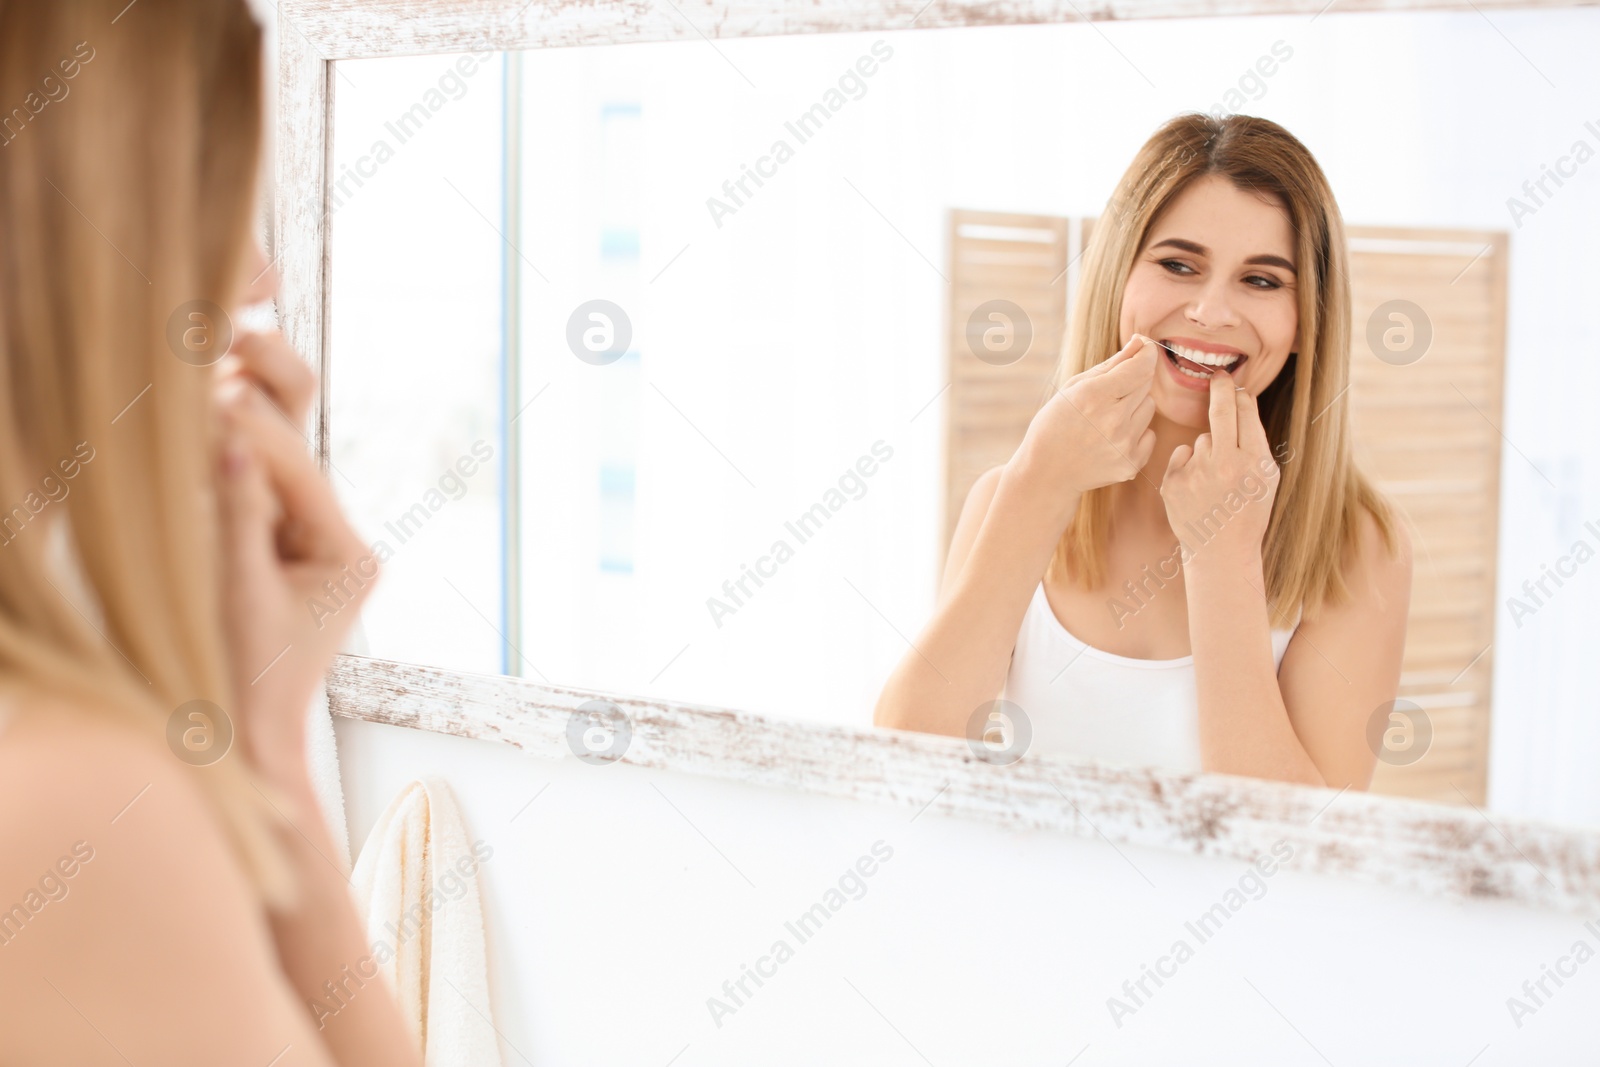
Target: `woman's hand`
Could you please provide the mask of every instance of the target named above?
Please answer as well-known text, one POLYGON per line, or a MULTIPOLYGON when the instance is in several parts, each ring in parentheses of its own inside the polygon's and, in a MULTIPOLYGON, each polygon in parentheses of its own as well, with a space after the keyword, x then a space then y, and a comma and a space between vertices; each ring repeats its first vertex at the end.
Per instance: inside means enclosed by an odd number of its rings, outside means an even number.
POLYGON ((228 709, 244 754, 269 780, 292 788, 305 778, 304 731, 307 708, 377 576, 378 564, 342 515, 331 488, 313 463, 300 429, 315 391, 314 375, 278 332, 241 334, 220 367, 216 395, 221 451, 217 498, 223 572, 224 628, 234 672, 235 706, 228 709))
POLYGON ((1170 527, 1186 547, 1185 564, 1196 554, 1248 560, 1253 552, 1259 560, 1280 476, 1253 394, 1236 386, 1227 371, 1219 368, 1210 379, 1209 432, 1198 435, 1193 446, 1179 445, 1170 455, 1161 490, 1170 527))
POLYGON ((1156 404, 1150 394, 1157 357, 1157 346, 1149 338, 1136 334, 1124 348, 1107 360, 1072 377, 1035 415, 1010 465, 1019 470, 1038 493, 1057 496, 1065 506, 1087 490, 1134 478, 1149 460, 1156 438, 1149 426, 1156 404))
MULTIPOLYGON (((315 377, 279 333, 273 332, 240 336, 219 368, 218 409, 223 424, 222 443, 242 450, 243 465, 222 464, 219 491, 225 566, 225 619, 240 699, 234 715, 247 758, 294 803, 315 806, 305 762, 304 735, 308 703, 378 573, 376 564, 344 519, 327 484, 310 457, 301 429, 315 393, 315 377), (339 589, 337 605, 324 588, 328 580, 339 589), (309 603, 320 602, 315 618, 309 603)), ((348 871, 329 862, 336 850, 324 820, 313 817, 296 822, 296 832, 284 835, 303 893, 292 910, 270 913, 279 965, 303 1002, 323 998, 328 977, 361 958, 368 945, 367 931, 347 891, 348 871)), ((366 989, 319 1025, 321 1037, 338 1063, 379 1063, 421 1067, 421 1053, 390 989, 366 989)))
POLYGON ((249 381, 259 388, 269 402, 281 412, 285 421, 302 431, 316 392, 316 375, 279 331, 242 333, 237 335, 227 353, 218 363, 218 389, 233 381, 249 381))

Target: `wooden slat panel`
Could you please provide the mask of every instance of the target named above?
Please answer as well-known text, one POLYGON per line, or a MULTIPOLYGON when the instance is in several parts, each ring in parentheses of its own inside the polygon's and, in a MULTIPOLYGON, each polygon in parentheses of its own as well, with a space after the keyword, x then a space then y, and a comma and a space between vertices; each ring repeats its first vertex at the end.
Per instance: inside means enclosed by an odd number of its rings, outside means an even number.
POLYGON ((1058 359, 1064 327, 1066 270, 1068 262, 1068 222, 1065 218, 953 210, 949 218, 950 282, 947 331, 947 365, 951 389, 947 404, 946 494, 941 549, 947 548, 968 491, 982 472, 1010 458, 1047 391, 1058 359), (1009 300, 1026 313, 1034 335, 1025 356, 1015 362, 1000 366, 977 358, 967 341, 968 324, 975 310, 986 301, 1009 300))
POLYGON ((1416 554, 1404 673, 1450 675, 1427 686, 1402 686, 1400 696, 1425 708, 1433 731, 1431 747, 1419 761, 1405 766, 1378 765, 1373 791, 1451 803, 1485 803, 1493 653, 1480 654, 1494 640, 1496 556, 1498 537, 1504 344, 1506 237, 1502 233, 1351 228, 1352 338, 1350 397, 1358 463, 1415 523, 1416 554), (1422 308, 1433 333, 1429 350, 1413 363, 1398 366, 1377 357, 1367 343, 1367 323, 1379 307, 1390 300, 1406 300, 1422 308))

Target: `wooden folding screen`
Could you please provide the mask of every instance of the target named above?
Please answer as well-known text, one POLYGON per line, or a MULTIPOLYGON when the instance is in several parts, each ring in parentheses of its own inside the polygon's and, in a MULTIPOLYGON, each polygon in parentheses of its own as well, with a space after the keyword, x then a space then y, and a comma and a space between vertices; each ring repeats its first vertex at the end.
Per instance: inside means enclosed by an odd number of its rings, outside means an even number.
POLYGON ((947 546, 968 490, 982 472, 1009 459, 1050 388, 1064 333, 1069 252, 1069 224, 1066 218, 954 210, 949 215, 950 296, 947 327, 950 392, 947 405, 946 500, 943 543, 947 546), (1026 328, 1031 338, 1025 349, 983 357, 983 334, 997 321, 982 313, 983 306, 998 299, 1012 302, 1026 315, 1026 321, 1011 323, 1012 329, 1026 328))
POLYGON ((1353 305, 1351 399, 1356 461, 1413 523, 1414 580, 1399 698, 1421 707, 1433 733, 1429 750, 1413 764, 1379 762, 1373 790, 1446 802, 1485 803, 1494 633, 1505 340, 1507 236, 1499 232, 1363 228, 1349 230, 1353 305))

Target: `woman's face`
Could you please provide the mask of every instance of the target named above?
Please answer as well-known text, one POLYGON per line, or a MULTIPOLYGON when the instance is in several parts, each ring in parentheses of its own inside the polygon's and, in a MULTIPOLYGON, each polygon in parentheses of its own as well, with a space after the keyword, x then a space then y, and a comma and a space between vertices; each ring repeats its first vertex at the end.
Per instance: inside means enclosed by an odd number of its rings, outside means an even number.
MULTIPOLYGON (((1291 352, 1298 349, 1298 312, 1293 233, 1287 215, 1274 196, 1241 190, 1223 175, 1211 174, 1194 181, 1157 216, 1134 262, 1124 290, 1119 329, 1123 346, 1138 332, 1193 355, 1241 356, 1228 370, 1235 383, 1257 396, 1276 379, 1291 352)), ((1162 352, 1152 389, 1158 413, 1179 425, 1208 430, 1209 380, 1184 374, 1169 353, 1162 352)))

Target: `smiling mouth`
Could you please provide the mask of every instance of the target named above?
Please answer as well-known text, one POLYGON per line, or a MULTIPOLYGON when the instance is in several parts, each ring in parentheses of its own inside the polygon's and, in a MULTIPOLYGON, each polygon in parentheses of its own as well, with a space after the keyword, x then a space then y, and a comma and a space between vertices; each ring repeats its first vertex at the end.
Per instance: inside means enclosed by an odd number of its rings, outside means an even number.
POLYGON ((1236 375, 1248 360, 1246 355, 1224 355, 1202 352, 1165 341, 1157 341, 1169 361, 1182 372, 1192 377, 1210 379, 1218 367, 1226 367, 1231 375, 1236 375))

